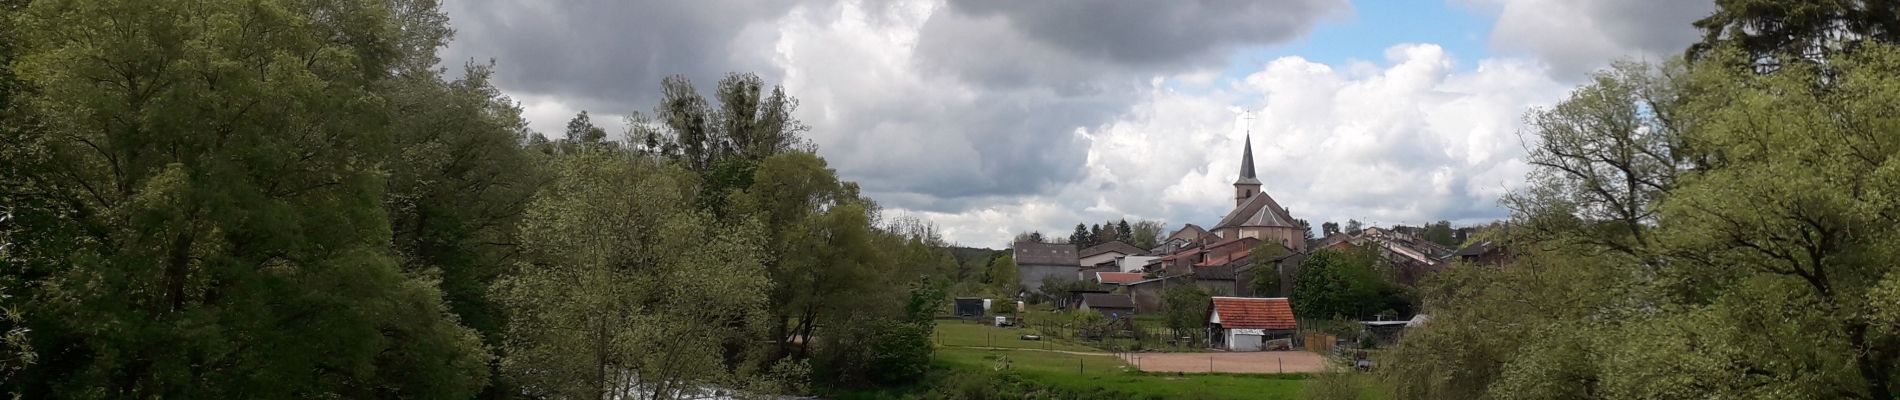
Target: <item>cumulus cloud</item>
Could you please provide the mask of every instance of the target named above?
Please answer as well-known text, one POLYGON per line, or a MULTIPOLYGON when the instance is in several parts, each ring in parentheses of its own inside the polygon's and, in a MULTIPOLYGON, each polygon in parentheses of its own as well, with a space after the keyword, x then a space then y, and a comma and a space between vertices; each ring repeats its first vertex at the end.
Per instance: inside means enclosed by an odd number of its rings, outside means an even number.
POLYGON ((706 87, 727 71, 750 71, 783 85, 803 104, 797 115, 813 128, 808 134, 833 166, 894 212, 920 217, 939 225, 947 239, 969 245, 1002 246, 1016 233, 1034 230, 1063 236, 1076 222, 1126 218, 1210 225, 1232 206, 1232 188, 1244 134, 1250 129, 1264 186, 1297 216, 1318 222, 1351 218, 1389 223, 1417 223, 1443 218, 1471 222, 1502 216, 1494 201, 1526 172, 1516 134, 1526 106, 1550 103, 1567 88, 1548 76, 1566 64, 1509 58, 1486 59, 1466 67, 1433 44, 1402 45, 1389 49, 1384 60, 1329 65, 1287 56, 1238 75, 1224 74, 1233 53, 1296 39, 1330 16, 1351 12, 1344 0, 1298 0, 1263 6, 1255 2, 1104 2, 1098 3, 784 0, 633 3, 592 0, 557 3, 497 0, 449 3, 459 37, 444 54, 445 63, 499 58, 497 85, 522 103, 535 128, 552 133, 581 108, 610 125, 614 115, 651 108, 662 76, 684 73, 706 87))
POLYGON ((1267 191, 1299 217, 1317 223, 1355 219, 1367 222, 1416 224, 1446 219, 1470 224, 1504 217, 1496 198, 1519 183, 1527 170, 1519 137, 1522 112, 1530 106, 1551 104, 1569 89, 1534 60, 1486 59, 1464 69, 1437 45, 1409 44, 1389 48, 1382 64, 1325 65, 1297 57, 1280 57, 1223 89, 1205 93, 1180 93, 1158 84, 1145 93, 1142 101, 1114 120, 1082 131, 1087 148, 1086 176, 1050 195, 954 214, 925 214, 944 226, 946 235, 962 243, 1004 245, 1013 233, 1034 230, 1064 234, 1075 222, 1127 217, 1165 219, 1175 228, 1184 223, 1212 224, 1233 207, 1232 183, 1237 174, 1242 143, 1251 130, 1258 173, 1267 191))
POLYGON ((1500 50, 1530 53, 1550 65, 1559 76, 1573 78, 1581 76, 1619 58, 1646 58, 1652 60, 1675 56, 1700 37, 1691 23, 1714 12, 1714 2, 1703 0, 1450 0, 1497 14, 1497 22, 1490 36, 1491 45, 1500 50))

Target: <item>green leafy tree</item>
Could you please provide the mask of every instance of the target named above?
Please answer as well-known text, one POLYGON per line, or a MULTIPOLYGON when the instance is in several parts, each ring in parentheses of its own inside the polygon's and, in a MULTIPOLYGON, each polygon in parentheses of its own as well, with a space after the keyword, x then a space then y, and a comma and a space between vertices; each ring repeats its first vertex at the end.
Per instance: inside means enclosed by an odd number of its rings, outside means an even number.
POLYGON ((1078 246, 1082 246, 1090 241, 1091 237, 1086 225, 1081 223, 1078 223, 1073 233, 1069 237, 1069 242, 1078 246))
POLYGON ((1208 310, 1211 305, 1211 295, 1196 284, 1181 284, 1170 287, 1163 295, 1164 318, 1166 326, 1171 330, 1174 337, 1186 336, 1199 337, 1203 335, 1208 310))
POLYGON ((992 259, 985 272, 985 282, 996 288, 999 292, 1012 297, 1021 290, 1018 266, 1013 260, 1013 254, 1005 253, 992 259))
POLYGON ((392 121, 397 150, 385 165, 388 173, 384 204, 391 222, 392 243, 406 272, 440 274, 440 284, 451 308, 465 324, 480 331, 491 344, 497 344, 501 328, 498 311, 486 299, 487 287, 506 267, 517 252, 514 227, 542 180, 539 163, 520 145, 529 132, 517 106, 489 83, 492 66, 468 65, 460 81, 444 82, 436 73, 425 70, 403 76, 391 105, 405 117, 392 121))
POLYGON ((565 140, 576 143, 599 143, 605 140, 606 136, 606 131, 592 123, 590 116, 584 109, 570 120, 565 127, 565 140))
POLYGON ((1839 51, 1854 49, 1868 42, 1900 43, 1900 5, 1889 1, 1839 1, 1817 0, 1781 1, 1761 0, 1720 0, 1716 11, 1693 24, 1703 35, 1703 40, 1688 47, 1687 55, 1690 60, 1721 59, 1718 54, 1724 46, 1746 54, 1726 61, 1756 64, 1758 71, 1773 71, 1783 64, 1820 61, 1839 51))
POLYGON ((1329 237, 1341 233, 1340 226, 1337 222, 1328 222, 1322 223, 1322 237, 1329 237))
POLYGON ((1423 232, 1420 236, 1424 239, 1431 242, 1446 246, 1454 246, 1459 243, 1455 236, 1455 231, 1452 227, 1450 222, 1446 220, 1441 220, 1437 222, 1427 225, 1423 228, 1423 232))
POLYGON ((1852 37, 1849 51, 1786 52, 1778 47, 1836 33, 1809 23, 1810 15, 1774 15, 1773 9, 1825 14, 1840 4, 1721 2, 1718 17, 1752 13, 1752 20, 1725 23, 1733 35, 1766 33, 1767 48, 1711 46, 1694 64, 1622 65, 1605 72, 1553 109, 1535 111, 1530 119, 1545 141, 1532 149, 1532 185, 1512 199, 1515 216, 1503 240, 1511 244, 1512 262, 1502 268, 1459 267, 1433 278, 1424 291, 1433 316, 1428 328, 1407 333, 1388 372, 1401 398, 1895 398, 1899 347, 1892 305, 1900 277, 1893 264, 1893 203, 1881 195, 1895 187, 1892 130, 1900 85, 1891 72, 1900 66, 1900 50, 1874 35, 1852 37), (1778 57, 1772 68, 1762 68, 1763 57, 1778 57))
MULTIPOLYGON (((1701 94, 1723 100, 1694 103, 1698 125, 1684 133, 1694 157, 1708 159, 1707 168, 1695 170, 1669 196, 1662 208, 1662 235, 1672 253, 1696 254, 1676 261, 1667 275, 1688 281, 1715 282, 1725 290, 1697 293, 1711 297, 1713 305, 1691 309, 1714 318, 1733 318, 1734 323, 1770 324, 1765 331, 1815 339, 1788 355, 1852 367, 1845 376, 1775 368, 1776 351, 1730 361, 1732 367, 1768 369, 1771 375, 1841 384, 1856 388, 1840 395, 1893 399, 1900 390, 1900 332, 1876 326, 1881 319, 1868 305, 1881 282, 1900 279, 1900 268, 1887 261, 1897 256, 1892 234, 1900 209, 1887 196, 1871 194, 1900 187, 1900 159, 1884 149, 1900 149, 1900 136, 1879 133, 1900 125, 1900 116, 1888 112, 1900 98, 1900 79, 1891 72, 1900 67, 1900 49, 1888 44, 1871 44, 1858 51, 1829 59, 1826 67, 1793 64, 1769 75, 1712 67, 1698 69, 1693 80, 1701 94), (1792 315, 1760 304, 1809 304, 1792 315)), ((1733 340, 1728 343, 1744 349, 1770 345, 1764 341, 1733 340)))
POLYGON ((1282 276, 1279 261, 1291 252, 1288 248, 1277 243, 1263 242, 1250 251, 1248 258, 1253 262, 1248 283, 1256 296, 1271 297, 1284 297, 1282 290, 1282 276))
POLYGON ((8 99, 7 118, 33 122, 30 129, 8 122, 6 145, 31 151, 8 152, 8 212, 20 218, 6 230, 8 278, 33 282, 21 312, 39 358, 9 390, 25 397, 250 398, 470 397, 486 383, 485 353, 477 336, 448 312, 431 274, 405 274, 390 252, 390 225, 382 207, 385 172, 379 164, 390 157, 395 73, 434 64, 433 50, 447 38, 443 18, 432 2, 74 1, 37 1, 4 17, 17 30, 18 59, 8 61, 30 90, 8 99))
POLYGON ((609 398, 621 393, 640 393, 657 398, 675 398, 699 391, 704 385, 733 383, 724 362, 722 346, 746 331, 732 329, 731 322, 760 315, 770 282, 761 269, 758 225, 722 226, 703 212, 690 208, 694 178, 690 173, 608 149, 586 149, 554 161, 555 179, 536 197, 521 225, 523 260, 518 269, 495 286, 494 297, 509 310, 502 369, 530 395, 575 398, 609 398))
POLYGON ((1290 301, 1296 314, 1302 317, 1323 319, 1339 317, 1354 318, 1368 317, 1382 310, 1386 305, 1382 295, 1388 284, 1382 274, 1378 250, 1370 245, 1360 245, 1347 250, 1323 249, 1314 252, 1305 259, 1298 272, 1290 301))
POLYGON ((1132 241, 1129 243, 1145 250, 1154 248, 1159 246, 1162 238, 1167 234, 1165 225, 1161 221, 1149 220, 1141 220, 1133 223, 1131 235, 1132 241))

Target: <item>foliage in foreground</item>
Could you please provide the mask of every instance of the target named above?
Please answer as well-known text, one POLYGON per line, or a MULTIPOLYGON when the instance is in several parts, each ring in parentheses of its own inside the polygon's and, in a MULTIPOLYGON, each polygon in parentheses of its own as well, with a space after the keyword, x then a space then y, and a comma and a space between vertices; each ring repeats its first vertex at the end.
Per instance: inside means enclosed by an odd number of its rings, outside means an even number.
MULTIPOLYGON (((1532 112, 1529 119, 1542 140, 1532 150, 1533 184, 1511 201, 1517 212, 1506 239, 1514 258, 1504 266, 1459 266, 1426 285, 1429 327, 1407 334, 1385 373, 1399 398, 1431 399, 1897 398, 1900 392, 1900 269, 1891 262, 1900 243, 1900 136, 1900 47, 1855 35, 1846 44, 1818 33, 1814 36, 1793 35, 1792 53, 1754 41, 1738 46, 1715 34, 1693 64, 1623 65, 1604 72, 1554 108, 1532 112)), ((1717 16, 1775 20, 1771 2, 1735 2, 1717 16)), ((1828 6, 1801 11, 1825 13, 1828 6)))
POLYGON ((913 311, 935 309, 956 263, 928 224, 886 217, 849 182, 841 181, 797 134, 807 129, 790 117, 797 101, 754 76, 736 73, 717 83, 709 101, 682 77, 661 81, 663 100, 650 114, 635 113, 625 142, 614 142, 583 113, 555 141, 529 131, 518 107, 489 84, 490 66, 468 65, 461 79, 445 79, 435 53, 449 38, 447 20, 434 0, 200 1, 156 0, 0 0, 0 268, 0 390, 19 397, 334 398, 587 397, 630 392, 666 399, 708 384, 756 392, 799 393, 818 385, 900 384, 917 378, 928 364, 930 322, 913 311))

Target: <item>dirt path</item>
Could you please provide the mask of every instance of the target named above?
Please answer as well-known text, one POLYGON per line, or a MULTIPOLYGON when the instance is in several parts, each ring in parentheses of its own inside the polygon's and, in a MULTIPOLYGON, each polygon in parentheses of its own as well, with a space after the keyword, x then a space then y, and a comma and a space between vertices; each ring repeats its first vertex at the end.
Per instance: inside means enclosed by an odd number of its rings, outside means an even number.
POLYGON ((1282 373, 1323 372, 1326 367, 1324 358, 1316 353, 1300 351, 1277 351, 1273 352, 1218 352, 1196 353, 1132 353, 1120 354, 1125 361, 1143 371, 1156 372, 1282 373))
POLYGON ((1085 352, 1061 350, 1051 350, 1032 348, 1002 347, 970 346, 945 346, 950 347, 989 350, 1026 351, 1048 352, 1074 355, 1095 356, 1115 356, 1118 355, 1114 353, 1092 352, 1085 352))

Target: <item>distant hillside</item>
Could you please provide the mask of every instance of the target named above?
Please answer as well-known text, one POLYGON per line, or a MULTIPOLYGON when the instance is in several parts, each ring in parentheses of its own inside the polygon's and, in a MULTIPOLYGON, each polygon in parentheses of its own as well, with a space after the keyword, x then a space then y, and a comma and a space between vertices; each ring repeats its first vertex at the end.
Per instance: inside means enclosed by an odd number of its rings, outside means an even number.
POLYGON ((948 248, 956 259, 959 265, 964 265, 973 259, 979 260, 983 262, 987 262, 987 260, 1000 252, 999 250, 995 250, 984 248, 976 248, 968 247, 952 246, 948 248))

